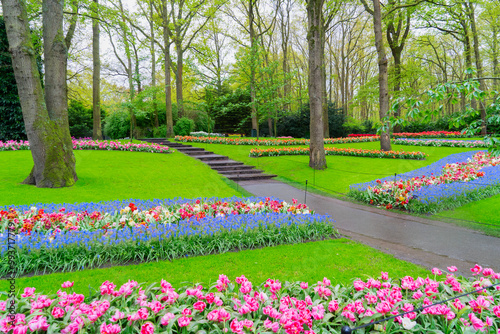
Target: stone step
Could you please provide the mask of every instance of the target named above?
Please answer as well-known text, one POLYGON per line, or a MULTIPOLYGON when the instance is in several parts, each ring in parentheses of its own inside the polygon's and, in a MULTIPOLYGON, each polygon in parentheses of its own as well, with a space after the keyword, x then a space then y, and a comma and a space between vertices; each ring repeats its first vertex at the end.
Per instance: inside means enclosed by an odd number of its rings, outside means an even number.
POLYGON ((213 152, 207 151, 201 150, 203 151, 195 150, 185 150, 187 151, 177 148, 176 148, 178 151, 183 153, 189 156, 200 155, 207 155, 214 154, 213 152))
POLYGON ((228 158, 227 156, 223 156, 215 154, 209 154, 205 155, 191 155, 192 158, 195 158, 205 162, 211 161, 222 160, 227 160, 228 158))
POLYGON ((236 166, 242 166, 243 164, 242 162, 238 162, 233 160, 229 160, 222 160, 208 161, 204 162, 211 167, 229 166, 235 167, 236 166))
POLYGON ((169 142, 165 144, 167 145, 174 148, 188 148, 192 147, 192 145, 182 144, 175 143, 169 142))
POLYGON ((178 150, 182 152, 185 151, 185 152, 194 151, 207 151, 202 148, 194 147, 178 146, 172 146, 170 147, 174 147, 178 150))
POLYGON ((262 170, 254 169, 249 169, 235 168, 231 170, 230 169, 226 170, 218 170, 219 173, 226 176, 231 175, 235 175, 254 174, 258 174, 263 172, 262 170))
POLYGON ((224 165, 220 166, 211 166, 211 168, 221 173, 225 172, 226 171, 231 171, 236 169, 243 170, 251 170, 256 167, 254 166, 247 165, 229 166, 224 165))
POLYGON ((269 174, 265 174, 261 173, 262 174, 245 174, 235 175, 231 175, 225 176, 229 179, 235 181, 242 181, 259 180, 263 180, 270 179, 274 177, 276 177, 276 175, 269 174))

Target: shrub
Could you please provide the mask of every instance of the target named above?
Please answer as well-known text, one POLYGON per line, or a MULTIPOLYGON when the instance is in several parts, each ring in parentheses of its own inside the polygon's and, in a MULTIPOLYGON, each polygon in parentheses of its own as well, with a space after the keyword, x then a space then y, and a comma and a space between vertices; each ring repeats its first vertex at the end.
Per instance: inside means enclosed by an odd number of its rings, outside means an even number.
POLYGON ((81 101, 74 100, 70 100, 68 111, 68 115, 70 131, 71 136, 76 138, 80 138, 91 137, 93 133, 93 112, 91 108, 86 108, 81 101))
POLYGON ((116 139, 123 138, 127 137, 130 133, 130 117, 128 112, 122 111, 118 111, 113 113, 106 117, 104 129, 104 134, 108 137, 112 139, 116 139))
POLYGON ((184 117, 180 118, 182 119, 179 119, 173 128, 175 135, 179 135, 186 136, 194 129, 194 121, 188 118, 184 117))

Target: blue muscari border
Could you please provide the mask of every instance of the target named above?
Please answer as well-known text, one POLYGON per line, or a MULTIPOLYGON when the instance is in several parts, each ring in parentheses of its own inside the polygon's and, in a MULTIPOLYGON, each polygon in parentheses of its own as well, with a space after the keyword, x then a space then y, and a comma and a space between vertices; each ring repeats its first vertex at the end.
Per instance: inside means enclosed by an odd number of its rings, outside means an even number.
MULTIPOLYGON (((475 180, 467 182, 455 182, 447 184, 422 186, 422 188, 411 193, 417 200, 425 204, 436 202, 443 198, 452 198, 460 196, 467 196, 467 193, 478 190, 484 187, 500 185, 500 166, 491 166, 481 169, 485 174, 484 176, 475 180)), ((397 179, 407 180, 416 177, 435 175, 440 175, 443 166, 447 164, 451 164, 460 162, 464 162, 478 152, 486 150, 478 150, 452 154, 429 165, 409 172, 397 175, 397 179)), ((369 182, 354 184, 350 186, 350 190, 365 191, 369 186, 373 187, 377 185, 377 179, 369 182)), ((381 182, 394 180, 394 176, 390 176, 379 179, 381 182)))

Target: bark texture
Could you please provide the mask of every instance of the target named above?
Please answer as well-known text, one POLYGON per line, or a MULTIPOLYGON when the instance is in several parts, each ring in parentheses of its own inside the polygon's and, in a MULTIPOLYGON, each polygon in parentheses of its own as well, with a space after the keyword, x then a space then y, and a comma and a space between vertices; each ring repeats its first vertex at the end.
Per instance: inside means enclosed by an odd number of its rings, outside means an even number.
MULTIPOLYGON (((373 17, 374 25, 375 41, 378 57, 378 62, 379 74, 378 78, 379 84, 379 116, 381 120, 386 117, 389 109, 388 82, 388 60, 386 56, 385 48, 383 42, 382 24, 380 2, 379 0, 373 0, 374 9, 373 10, 373 17)), ((391 151, 390 133, 390 129, 388 128, 381 133, 381 150, 386 151, 391 151)))
POLYGON ((308 29, 308 33, 307 37, 309 50, 309 90, 310 112, 310 155, 309 166, 315 169, 323 169, 327 167, 325 155, 323 134, 324 130, 323 123, 323 92, 322 88, 324 80, 323 75, 322 53, 324 52, 322 41, 322 36, 323 24, 322 20, 324 0, 311 0, 307 2, 308 29))
POLYGON ((100 30, 98 16, 98 0, 93 0, 94 10, 92 21, 92 35, 93 40, 92 44, 93 64, 93 82, 92 86, 93 94, 93 134, 92 138, 96 140, 102 139, 101 119, 100 100, 100 71, 101 67, 100 56, 100 30))
POLYGON ((39 187, 57 187, 72 186, 77 180, 75 168, 75 160, 72 149, 72 143, 69 131, 67 109, 66 76, 67 50, 63 30, 63 3, 52 0, 44 0, 42 9, 43 13, 43 26, 44 50, 46 81, 46 94, 44 95, 36 62, 36 53, 32 45, 28 19, 24 2, 17 0, 1 0, 17 85, 23 113, 23 117, 34 163, 34 167, 24 183, 33 184, 39 187))
POLYGON ((166 125, 167 129, 166 134, 166 138, 170 138, 174 137, 173 127, 172 104, 171 81, 170 66, 171 68, 170 47, 171 42, 170 39, 170 31, 168 26, 169 22, 167 3, 167 0, 162 0, 162 5, 163 9, 162 13, 163 19, 163 34, 164 44, 165 62, 164 66, 165 82, 166 111, 166 125))

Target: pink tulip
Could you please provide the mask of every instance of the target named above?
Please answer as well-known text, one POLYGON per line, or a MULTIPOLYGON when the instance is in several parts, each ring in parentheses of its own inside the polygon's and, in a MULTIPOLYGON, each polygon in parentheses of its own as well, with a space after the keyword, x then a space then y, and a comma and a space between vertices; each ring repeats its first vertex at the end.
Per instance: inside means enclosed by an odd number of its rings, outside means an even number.
POLYGON ((67 281, 61 284, 62 288, 66 288, 73 287, 74 283, 74 282, 67 281))
POLYGON ((206 304, 204 302, 200 301, 199 301, 195 303, 194 303, 193 307, 194 309, 199 311, 201 312, 206 308, 206 304))
POLYGON ((24 298, 25 298, 29 297, 33 295, 36 289, 33 287, 27 287, 24 289, 24 293, 20 296, 24 298))
POLYGON ((63 317, 65 313, 64 310, 58 307, 54 307, 54 309, 52 311, 52 316, 55 318, 61 318, 63 317))
POLYGON ((170 320, 176 317, 175 316, 173 313, 166 313, 160 320, 161 325, 166 326, 168 325, 170 320))
POLYGON ((183 316, 178 319, 179 328, 180 327, 184 327, 188 326, 191 320, 191 318, 184 316, 183 316))
POLYGON ((100 334, 117 334, 121 332, 121 328, 120 325, 116 324, 106 324, 106 322, 103 322, 100 327, 100 334))
POLYGON ((153 324, 154 323, 149 322, 145 322, 141 327, 141 329, 140 333, 143 334, 154 334, 155 328, 153 324))

